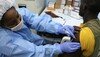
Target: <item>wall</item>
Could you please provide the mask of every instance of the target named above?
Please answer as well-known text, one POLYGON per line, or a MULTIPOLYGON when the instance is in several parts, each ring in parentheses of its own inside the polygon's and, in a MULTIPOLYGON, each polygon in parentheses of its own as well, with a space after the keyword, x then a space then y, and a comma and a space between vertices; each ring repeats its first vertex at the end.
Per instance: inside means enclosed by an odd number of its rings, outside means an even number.
POLYGON ((27 8, 31 11, 39 14, 43 9, 44 7, 44 2, 46 1, 42 0, 16 0, 18 6, 18 4, 26 4, 27 8))
POLYGON ((45 2, 46 6, 47 6, 49 2, 56 2, 56 0, 45 0, 45 2))

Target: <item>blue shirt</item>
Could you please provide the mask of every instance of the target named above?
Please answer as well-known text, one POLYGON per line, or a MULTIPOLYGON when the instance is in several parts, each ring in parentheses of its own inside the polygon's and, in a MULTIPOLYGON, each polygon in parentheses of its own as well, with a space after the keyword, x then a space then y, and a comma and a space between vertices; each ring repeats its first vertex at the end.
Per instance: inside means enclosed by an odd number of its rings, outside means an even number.
POLYGON ((53 22, 52 23, 51 17, 49 15, 45 14, 41 15, 42 16, 37 16, 37 15, 31 12, 25 8, 19 8, 21 9, 17 9, 18 13, 23 17, 24 22, 23 22, 24 24, 22 28, 21 29, 21 30, 16 31, 12 31, 8 29, 0 27, 0 57, 53 57, 54 54, 58 54, 63 52, 60 50, 60 48, 59 44, 55 43, 57 44, 52 45, 48 44, 46 45, 42 45, 45 40, 41 37, 37 35, 32 33, 30 29, 34 29, 38 31, 43 31, 51 33, 53 33, 57 34, 58 31, 57 31, 59 27, 63 26, 57 23, 53 22))

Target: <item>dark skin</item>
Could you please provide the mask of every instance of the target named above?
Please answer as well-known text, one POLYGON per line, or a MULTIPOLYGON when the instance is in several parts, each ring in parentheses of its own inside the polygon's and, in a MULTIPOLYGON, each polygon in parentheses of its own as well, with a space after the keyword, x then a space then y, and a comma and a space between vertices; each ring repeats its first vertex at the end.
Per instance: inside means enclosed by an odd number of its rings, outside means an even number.
POLYGON ((95 14, 91 12, 88 10, 86 10, 86 12, 83 17, 84 23, 85 23, 93 19, 97 19, 97 17, 98 13, 95 13, 95 14))
POLYGON ((97 6, 100 4, 99 2, 100 2, 99 0, 92 0, 84 1, 86 0, 81 0, 80 11, 79 10, 79 15, 83 17, 84 22, 82 23, 85 23, 91 20, 95 19, 99 18, 97 17, 100 10, 100 8, 97 6), (90 4, 90 2, 91 2, 91 3, 90 4), (97 4, 97 5, 96 6, 96 4, 97 4), (98 3, 99 3, 99 4, 98 4, 98 3))
MULTIPOLYGON (((89 21, 94 19, 98 19, 97 15, 98 16, 98 14, 100 9, 99 10, 97 6, 98 5, 97 2, 94 1, 97 1, 97 0, 88 0, 88 1, 85 1, 85 0, 81 0, 80 11, 79 11, 79 14, 81 17, 83 17, 83 21, 84 21, 83 24, 86 23, 89 21), (97 4, 97 5, 92 5, 94 3, 94 4, 97 4), (91 1, 91 3, 89 1, 91 1), (93 7, 95 7, 93 8, 93 7), (95 2, 95 3, 94 2, 95 2), (91 6, 92 5, 92 6, 91 6), (97 8, 97 9, 96 8, 97 8)), ((75 32, 76 42, 78 40, 79 41, 79 36, 80 36, 80 28, 79 27, 74 27, 76 32, 75 32)), ((99 1, 99 0, 98 0, 99 1)))
POLYGON ((3 16, 1 22, 2 27, 10 28, 14 27, 20 23, 21 17, 20 16, 14 7, 11 7, 11 8, 7 10, 7 11, 3 16))
POLYGON ((79 42, 79 36, 81 28, 77 26, 74 26, 74 31, 75 29, 74 34, 76 38, 72 41, 79 42))

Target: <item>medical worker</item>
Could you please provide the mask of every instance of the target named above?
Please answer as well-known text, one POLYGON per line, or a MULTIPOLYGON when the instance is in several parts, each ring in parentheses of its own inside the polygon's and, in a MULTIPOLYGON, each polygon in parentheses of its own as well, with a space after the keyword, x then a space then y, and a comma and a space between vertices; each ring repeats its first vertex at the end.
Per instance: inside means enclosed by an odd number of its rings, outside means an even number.
POLYGON ((43 31, 51 33, 59 34, 60 33, 69 35, 73 37, 74 37, 73 34, 73 27, 68 26, 64 26, 64 27, 60 24, 53 22, 52 21, 50 16, 46 14, 40 15, 42 16, 37 16, 37 15, 31 12, 25 8, 21 8, 16 10, 16 8, 14 6, 14 0, 0 0, 0 57, 53 57, 53 55, 62 54, 60 53, 68 52, 66 53, 74 52, 78 49, 80 48, 80 44, 76 42, 67 42, 60 44, 56 43, 52 45, 48 44, 44 45, 41 45, 45 42, 44 38, 41 37, 37 35, 32 33, 30 29, 34 29, 39 31, 43 31), (67 31, 67 33, 64 32, 67 31))
POLYGON ((100 11, 100 0, 81 0, 80 11, 79 13, 81 17, 82 15, 84 22, 80 32, 80 41, 83 54, 83 56, 81 57, 100 57, 100 21, 98 17, 98 15, 100 11))

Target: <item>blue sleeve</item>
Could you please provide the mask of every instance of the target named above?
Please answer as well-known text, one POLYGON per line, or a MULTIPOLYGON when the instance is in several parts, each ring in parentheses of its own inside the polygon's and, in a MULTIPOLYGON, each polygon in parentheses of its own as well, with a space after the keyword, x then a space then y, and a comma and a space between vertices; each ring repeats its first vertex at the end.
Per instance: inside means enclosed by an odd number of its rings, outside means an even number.
POLYGON ((0 35, 1 36, 2 36, 0 39, 0 53, 1 53, 6 56, 11 57, 53 57, 54 54, 58 54, 62 52, 61 51, 59 45, 60 44, 48 45, 50 44, 46 45, 42 46, 44 45, 36 46, 35 44, 23 39, 19 36, 14 37, 16 36, 12 36, 1 34, 3 35, 0 35), (8 37, 5 37, 6 36, 8 37))
POLYGON ((43 14, 39 16, 35 14, 32 12, 31 12, 28 10, 24 8, 20 8, 22 9, 18 9, 18 12, 22 15, 25 22, 26 24, 27 22, 27 26, 29 26, 31 28, 35 29, 39 31, 42 31, 52 33, 58 34, 58 28, 61 27, 62 27, 62 25, 58 23, 53 22, 51 16, 47 15, 48 14, 43 14))

